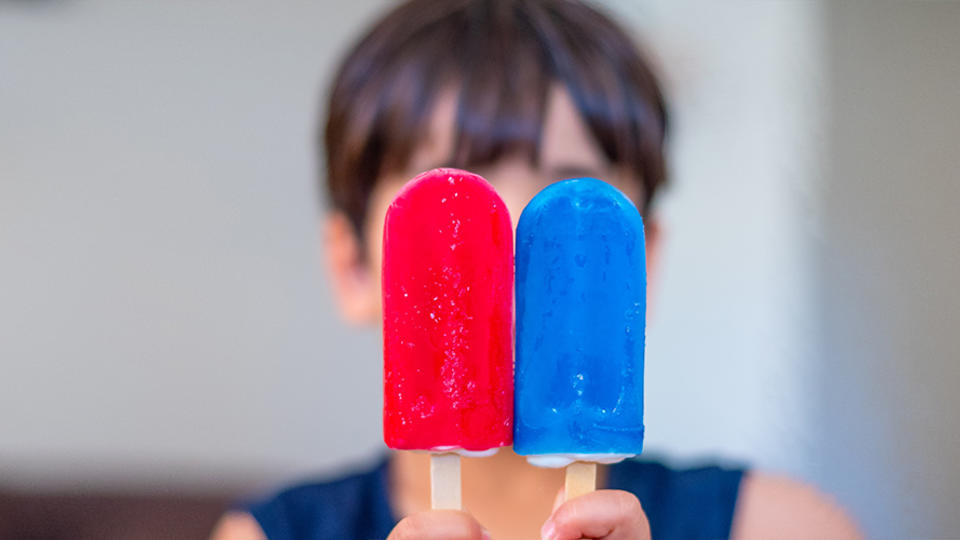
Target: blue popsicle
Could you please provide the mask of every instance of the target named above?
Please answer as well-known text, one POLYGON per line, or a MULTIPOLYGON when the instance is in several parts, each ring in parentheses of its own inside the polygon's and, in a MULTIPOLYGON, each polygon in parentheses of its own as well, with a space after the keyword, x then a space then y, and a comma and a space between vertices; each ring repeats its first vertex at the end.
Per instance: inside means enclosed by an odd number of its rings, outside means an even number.
POLYGON ((574 460, 612 462, 641 452, 643 437, 643 390, 646 290, 645 242, 642 218, 634 204, 613 186, 590 177, 560 181, 542 190, 525 208, 518 223, 516 249, 516 286, 515 451, 541 466, 563 466, 574 460))

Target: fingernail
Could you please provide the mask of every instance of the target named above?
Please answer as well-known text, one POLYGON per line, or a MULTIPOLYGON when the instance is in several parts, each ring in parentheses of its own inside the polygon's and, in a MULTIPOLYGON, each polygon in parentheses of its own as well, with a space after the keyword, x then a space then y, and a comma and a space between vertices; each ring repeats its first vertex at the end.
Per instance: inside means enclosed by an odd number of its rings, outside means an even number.
POLYGON ((481 536, 482 540, 492 540, 492 536, 491 536, 490 532, 485 529, 481 529, 481 536))
POLYGON ((550 518, 544 524, 541 529, 541 540, 552 540, 555 535, 555 526, 554 522, 550 518))

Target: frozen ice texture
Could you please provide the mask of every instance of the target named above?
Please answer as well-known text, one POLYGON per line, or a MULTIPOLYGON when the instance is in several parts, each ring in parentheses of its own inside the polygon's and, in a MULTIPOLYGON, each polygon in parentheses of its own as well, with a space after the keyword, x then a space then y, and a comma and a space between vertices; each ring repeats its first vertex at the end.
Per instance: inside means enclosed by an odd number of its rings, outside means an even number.
POLYGON ((516 353, 514 449, 521 455, 533 456, 622 457, 641 453, 643 438, 643 391, 646 294, 645 242, 642 218, 633 203, 614 187, 597 179, 581 178, 557 182, 542 190, 522 212, 517 231, 516 274, 516 353))
POLYGON ((506 207, 489 182, 474 174, 454 169, 435 169, 414 178, 400 192, 388 209, 384 229, 382 278, 384 353, 384 440, 389 447, 399 449, 485 451, 512 443, 513 399, 513 240, 511 220, 506 207))

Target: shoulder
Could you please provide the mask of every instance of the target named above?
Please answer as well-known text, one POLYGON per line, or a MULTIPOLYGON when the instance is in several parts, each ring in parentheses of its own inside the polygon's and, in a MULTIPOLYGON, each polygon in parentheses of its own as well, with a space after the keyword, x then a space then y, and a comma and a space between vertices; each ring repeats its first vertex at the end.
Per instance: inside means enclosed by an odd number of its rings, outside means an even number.
POLYGON ((216 525, 211 535, 210 540, 267 540, 265 534, 253 516, 246 512, 236 511, 228 511, 219 521, 216 525))
POLYGON ((240 504, 236 509, 241 516, 247 514, 253 518, 268 538, 274 539, 351 537, 367 533, 366 529, 360 532, 356 527, 380 527, 392 525, 386 492, 386 460, 373 466, 336 477, 300 483, 277 491, 267 496, 240 504))
POLYGON ((749 473, 742 479, 732 533, 735 538, 745 540, 756 538, 811 538, 856 539, 862 536, 848 515, 833 501, 812 487, 788 478, 760 473, 749 473))

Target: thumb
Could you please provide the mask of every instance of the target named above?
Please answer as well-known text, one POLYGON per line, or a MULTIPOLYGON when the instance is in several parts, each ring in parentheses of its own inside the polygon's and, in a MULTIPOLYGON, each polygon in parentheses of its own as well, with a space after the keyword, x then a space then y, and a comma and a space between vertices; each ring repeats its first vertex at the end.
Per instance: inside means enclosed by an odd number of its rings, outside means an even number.
POLYGON ((388 540, 489 540, 490 536, 470 514, 461 511, 447 510, 432 510, 411 515, 401 520, 389 535, 388 540))

